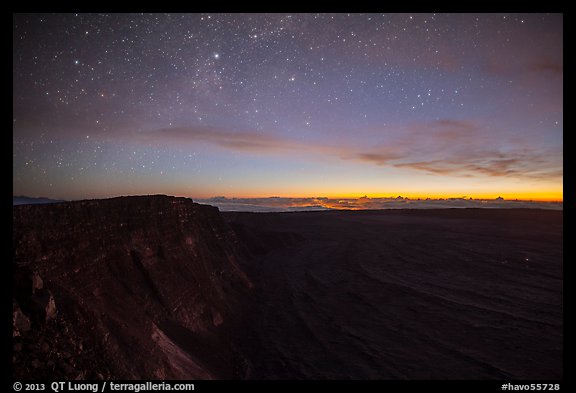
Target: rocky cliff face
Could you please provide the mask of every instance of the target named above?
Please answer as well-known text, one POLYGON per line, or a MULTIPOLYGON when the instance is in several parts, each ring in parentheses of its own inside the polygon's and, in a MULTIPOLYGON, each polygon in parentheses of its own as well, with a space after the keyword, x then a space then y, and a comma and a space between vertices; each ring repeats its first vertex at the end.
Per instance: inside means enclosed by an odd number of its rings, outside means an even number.
POLYGON ((162 196, 146 196, 70 202, 47 205, 15 206, 13 212, 13 263, 15 278, 13 297, 14 378, 118 378, 205 379, 242 377, 244 362, 231 343, 229 326, 239 300, 251 284, 238 265, 238 244, 234 234, 214 207, 196 204, 191 199, 162 196))

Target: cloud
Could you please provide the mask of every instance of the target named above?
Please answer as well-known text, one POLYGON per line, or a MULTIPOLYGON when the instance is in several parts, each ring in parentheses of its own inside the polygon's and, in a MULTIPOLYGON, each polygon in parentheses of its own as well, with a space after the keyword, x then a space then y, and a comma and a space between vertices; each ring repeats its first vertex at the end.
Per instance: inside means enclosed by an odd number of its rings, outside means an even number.
POLYGON ((118 130, 113 135, 95 132, 94 137, 122 139, 133 142, 158 145, 165 144, 181 146, 192 146, 198 144, 207 144, 230 150, 247 154, 282 154, 289 156, 303 158, 316 159, 325 157, 347 161, 352 161, 385 167, 411 169, 436 175, 470 177, 509 177, 539 179, 557 179, 562 177, 562 150, 531 149, 520 140, 507 139, 496 130, 486 128, 473 120, 445 118, 428 122, 413 123, 398 129, 388 135, 395 137, 380 145, 368 148, 361 145, 338 146, 320 143, 306 143, 255 131, 234 131, 222 128, 199 126, 166 128, 149 131, 137 131, 133 129, 118 130))
POLYGON ((361 197, 363 198, 332 199, 323 197, 299 198, 229 198, 217 197, 205 199, 197 199, 196 202, 216 206, 222 211, 280 212, 299 211, 335 210, 354 210, 401 209, 480 208, 534 208, 563 210, 563 202, 543 202, 496 199, 467 199, 463 197, 440 199, 419 199, 415 200, 398 196, 397 197, 377 198, 361 197))
POLYGON ((544 61, 539 61, 534 63, 529 66, 529 69, 533 71, 538 72, 550 73, 556 75, 563 76, 563 64, 556 62, 542 60, 544 61))
POLYGON ((432 132, 432 137, 436 139, 454 141, 463 138, 469 138, 474 136, 481 131, 481 127, 477 124, 471 121, 451 119, 441 119, 432 122, 425 126, 424 129, 429 128, 432 132))
POLYGON ((183 127, 179 128, 170 128, 138 133, 139 137, 146 141, 153 141, 174 142, 181 144, 204 142, 233 150, 249 152, 272 152, 307 149, 305 145, 300 144, 284 139, 268 135, 255 132, 235 132, 208 127, 183 127))
POLYGON ((540 180, 562 179, 563 173, 561 164, 555 163, 549 152, 543 151, 511 151, 506 153, 496 152, 485 152, 481 155, 465 154, 443 160, 417 161, 393 164, 401 168, 410 168, 434 174, 445 175, 453 175, 467 177, 479 177, 483 176, 496 177, 505 177, 526 178, 540 180))
POLYGON ((138 133, 139 137, 144 141, 160 141, 181 144, 207 143, 231 150, 252 154, 291 154, 295 152, 309 153, 312 157, 325 156, 368 163, 373 165, 412 169, 438 175, 447 175, 467 177, 509 177, 539 179, 562 178, 561 163, 557 162, 562 152, 521 148, 518 143, 510 145, 515 147, 502 151, 497 147, 505 140, 499 141, 489 139, 490 132, 472 120, 445 118, 425 123, 415 123, 408 126, 401 132, 402 137, 391 141, 381 146, 366 150, 350 146, 346 147, 338 147, 321 144, 304 143, 256 132, 237 132, 207 127, 190 127, 170 128, 138 133))
POLYGON ((522 76, 534 76, 534 73, 544 76, 550 75, 557 76, 563 76, 563 64, 559 61, 548 58, 536 58, 532 59, 528 59, 523 63, 510 64, 499 62, 496 58, 484 64, 483 69, 485 73, 495 76, 499 76, 508 77, 521 75, 522 76))
POLYGON ((455 170, 448 162, 441 160, 433 160, 431 161, 421 161, 402 163, 395 164, 394 166, 400 168, 409 168, 427 172, 435 174, 445 175, 446 174, 453 174, 455 170))
POLYGON ((365 153, 357 153, 349 156, 357 160, 375 164, 381 166, 392 163, 390 162, 403 156, 398 153, 386 152, 369 152, 365 153))
POLYGON ((505 134, 497 130, 489 129, 471 120, 446 118, 429 122, 414 123, 407 126, 400 133, 403 137, 389 142, 383 146, 373 148, 368 151, 359 152, 347 157, 371 164, 412 169, 436 175, 447 175, 467 177, 508 177, 538 179, 557 179, 562 177, 562 153, 560 149, 531 148, 518 138, 506 138, 505 134))

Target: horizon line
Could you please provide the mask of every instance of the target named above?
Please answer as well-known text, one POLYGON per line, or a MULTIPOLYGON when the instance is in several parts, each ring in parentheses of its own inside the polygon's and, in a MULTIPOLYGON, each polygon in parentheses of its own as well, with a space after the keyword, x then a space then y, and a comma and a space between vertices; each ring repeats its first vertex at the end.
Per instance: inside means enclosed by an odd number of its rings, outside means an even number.
POLYGON ((326 195, 310 196, 283 196, 279 195, 257 196, 236 196, 214 195, 207 197, 195 197, 190 195, 176 194, 150 193, 145 194, 124 194, 105 196, 101 196, 73 198, 50 197, 44 196, 13 195, 13 198, 47 199, 67 201, 75 201, 95 199, 107 199, 128 196, 147 196, 160 195, 189 198, 193 200, 210 200, 219 198, 229 200, 237 200, 280 199, 309 199, 350 200, 369 199, 373 200, 382 199, 398 199, 418 201, 435 200, 457 200, 494 201, 501 200, 506 201, 563 203, 563 198, 557 199, 543 199, 531 198, 533 199, 503 197, 499 195, 495 197, 475 197, 466 195, 462 196, 411 196, 407 194, 403 197, 401 194, 370 196, 367 194, 360 196, 330 196, 326 195))

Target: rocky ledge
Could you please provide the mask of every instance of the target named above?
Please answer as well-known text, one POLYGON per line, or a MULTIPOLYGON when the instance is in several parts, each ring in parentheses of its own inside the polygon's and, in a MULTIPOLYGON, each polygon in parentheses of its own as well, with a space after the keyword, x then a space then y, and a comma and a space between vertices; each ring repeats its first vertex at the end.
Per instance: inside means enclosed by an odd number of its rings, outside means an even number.
POLYGON ((175 379, 201 379, 242 378, 246 362, 234 348, 230 328, 239 300, 252 285, 239 266, 238 242, 233 231, 222 219, 217 208, 195 203, 190 199, 158 195, 58 203, 47 205, 21 205, 13 208, 13 265, 15 281, 13 293, 13 376, 17 379, 54 378, 77 379, 136 379, 140 378, 175 379))

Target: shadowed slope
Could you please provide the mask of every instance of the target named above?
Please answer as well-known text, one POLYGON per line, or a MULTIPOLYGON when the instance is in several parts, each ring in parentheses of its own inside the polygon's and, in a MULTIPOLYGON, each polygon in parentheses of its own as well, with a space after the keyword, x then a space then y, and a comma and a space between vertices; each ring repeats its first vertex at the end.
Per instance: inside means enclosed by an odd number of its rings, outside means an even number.
MULTIPOLYGON (((228 320, 236 306, 239 295, 251 284, 237 266, 236 238, 214 207, 194 204, 190 199, 161 196, 146 196, 14 207, 13 251, 16 271, 25 279, 36 273, 43 281, 43 287, 53 295, 58 315, 47 323, 42 318, 32 323, 31 329, 19 333, 14 342, 26 345, 15 356, 14 377, 89 377, 89 373, 116 378, 169 378, 204 379, 233 377, 236 361, 231 345, 219 332, 220 326, 228 320), (59 326, 69 329, 67 344, 74 353, 62 358, 63 349, 55 345, 46 351, 34 346, 35 339, 49 342, 59 326), (183 332, 187 332, 202 347, 193 352, 184 350, 177 345, 183 332), (83 369, 94 364, 88 360, 101 357, 100 370, 83 369), (209 357, 211 353, 217 354, 218 368, 205 366, 216 362, 209 357)), ((14 291, 15 309, 32 319, 36 312, 26 305, 35 296, 25 284, 14 291)))

